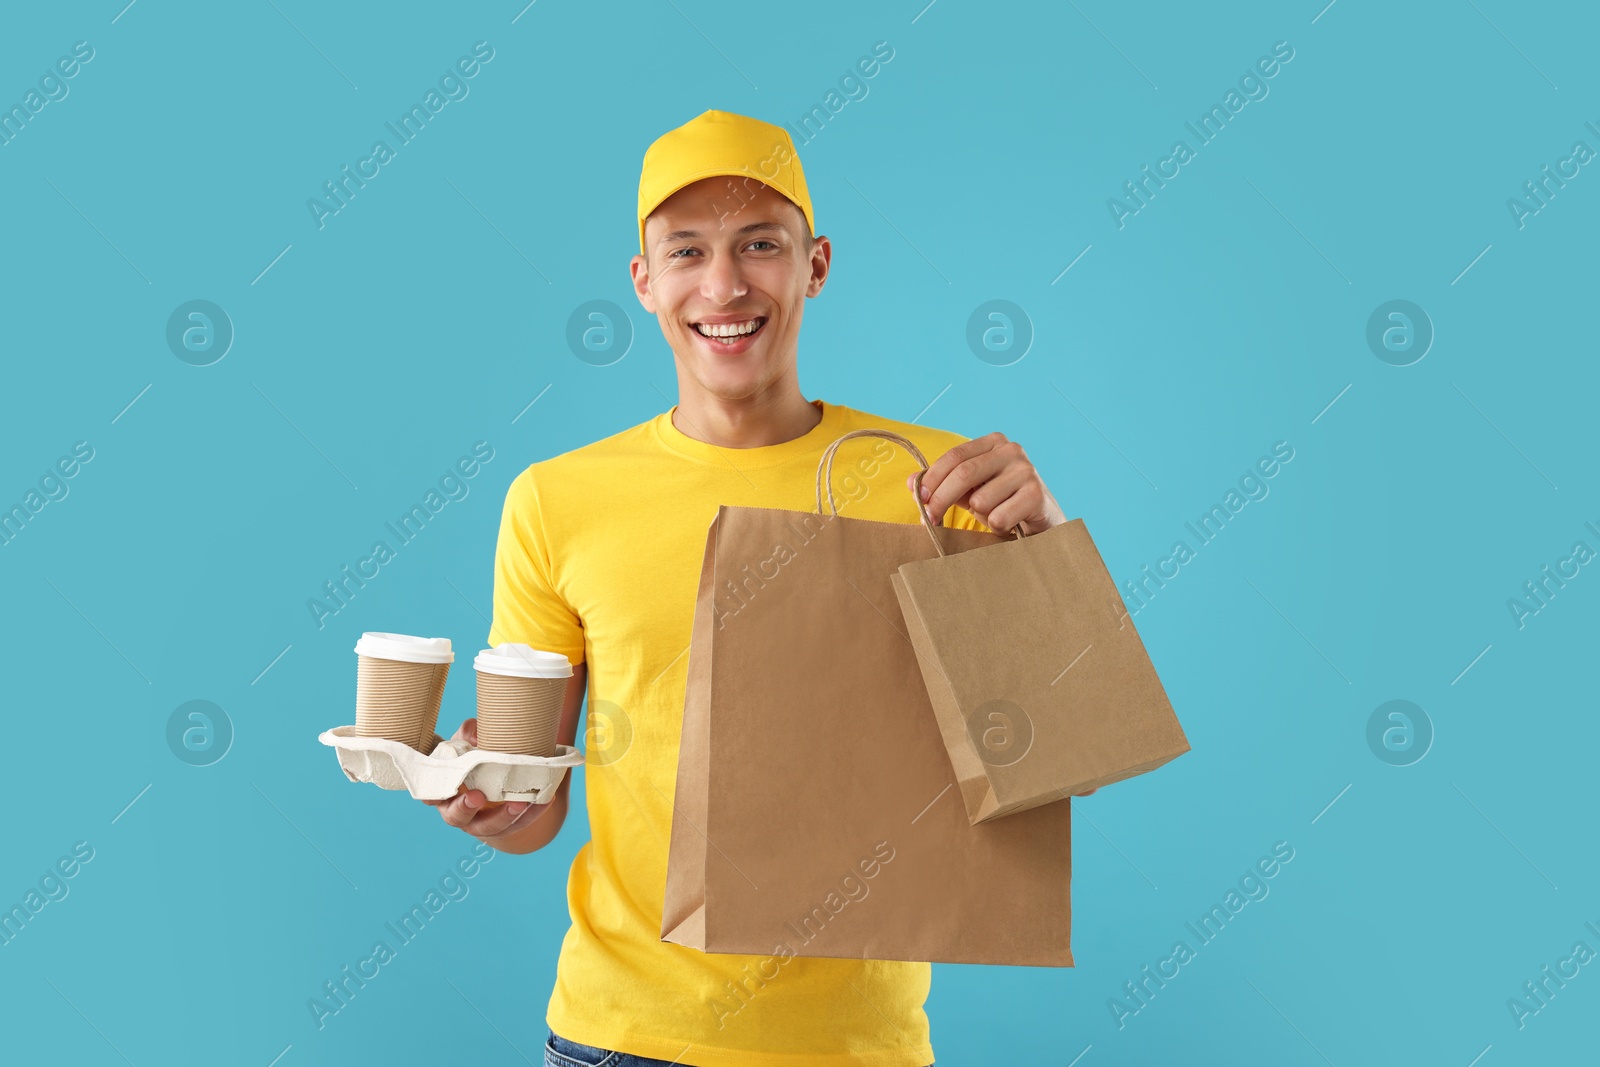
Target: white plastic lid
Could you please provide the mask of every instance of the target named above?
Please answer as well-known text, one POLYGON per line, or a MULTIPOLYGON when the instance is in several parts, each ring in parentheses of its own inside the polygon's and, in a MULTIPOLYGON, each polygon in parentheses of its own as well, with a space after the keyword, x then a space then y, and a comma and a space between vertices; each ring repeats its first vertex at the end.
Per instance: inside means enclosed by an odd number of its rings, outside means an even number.
POLYGON ((406 662, 425 663, 453 663, 453 652, 449 638, 425 638, 401 634, 378 632, 364 632, 353 650, 361 656, 406 662))
POLYGON ((475 658, 474 664, 476 671, 507 676, 534 678, 559 678, 572 676, 572 665, 565 654, 534 649, 525 644, 503 643, 492 648, 480 651, 475 658))

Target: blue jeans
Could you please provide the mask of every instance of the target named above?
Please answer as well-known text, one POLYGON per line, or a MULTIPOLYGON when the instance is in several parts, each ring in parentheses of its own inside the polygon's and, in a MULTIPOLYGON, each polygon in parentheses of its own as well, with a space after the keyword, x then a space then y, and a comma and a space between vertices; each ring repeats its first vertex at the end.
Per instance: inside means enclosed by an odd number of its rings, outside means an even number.
POLYGON ((681 1061, 667 1061, 597 1048, 570 1041, 557 1035, 552 1030, 545 1046, 545 1067, 682 1067, 681 1061))
POLYGON ((683 1067, 670 1061, 641 1057, 630 1054, 607 1050, 577 1043, 558 1036, 552 1030, 545 1046, 544 1067, 631 1067, 683 1067))

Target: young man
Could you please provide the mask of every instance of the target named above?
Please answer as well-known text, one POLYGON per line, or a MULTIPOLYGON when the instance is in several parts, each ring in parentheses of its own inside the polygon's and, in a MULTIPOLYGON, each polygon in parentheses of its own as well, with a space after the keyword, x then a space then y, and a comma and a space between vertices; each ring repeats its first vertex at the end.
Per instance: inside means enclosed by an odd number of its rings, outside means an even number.
MULTIPOLYGON (((822 292, 832 259, 829 238, 814 235, 812 205, 791 139, 781 127, 712 109, 658 139, 646 153, 639 187, 640 253, 630 262, 634 288, 673 350, 680 402, 647 422, 526 468, 508 491, 497 548, 490 643, 517 642, 566 654, 575 667, 559 727, 559 742, 574 745, 580 704, 588 694, 587 802, 592 835, 572 863, 567 894, 570 917, 548 1013, 547 1063, 733 1067, 919 1067, 933 1060, 924 1005, 932 971, 927 963, 799 957, 756 993, 733 994, 759 957, 704 953, 659 939, 689 646, 707 528, 720 504, 814 511, 817 458, 831 442, 852 428, 883 427, 912 440, 932 462, 923 484, 928 512, 950 526, 1034 533, 1067 520, 1020 446, 996 432, 973 440, 802 396, 796 349, 806 300, 822 292)), ((528 854, 553 840, 568 810, 569 775, 550 805, 488 804, 477 789, 434 804, 445 820, 507 853, 528 854)), ((834 469, 841 514, 884 521, 918 522, 910 492, 916 461, 896 448, 890 462, 856 466, 875 446, 868 437, 842 445, 834 469)), ((468 718, 459 734, 476 744, 475 721, 468 718)))

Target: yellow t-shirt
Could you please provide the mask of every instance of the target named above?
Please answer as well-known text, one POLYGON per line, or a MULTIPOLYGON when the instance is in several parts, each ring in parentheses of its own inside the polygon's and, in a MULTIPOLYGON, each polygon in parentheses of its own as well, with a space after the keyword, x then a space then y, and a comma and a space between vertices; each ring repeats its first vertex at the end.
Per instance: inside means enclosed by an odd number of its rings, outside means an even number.
MULTIPOLYGON (((728 983, 747 980, 765 957, 704 952, 660 940, 663 902, 692 621, 707 532, 720 504, 815 512, 817 461, 828 445, 850 429, 888 429, 914 442, 930 464, 965 437, 814 400, 822 421, 800 438, 759 448, 725 448, 695 439, 673 425, 672 410, 612 436, 529 466, 509 488, 497 545, 491 643, 519 642, 588 662, 587 806, 592 836, 573 860, 567 892, 571 924, 562 945, 547 1023, 559 1035, 579 1043, 703 1067, 923 1067, 934 1060, 924 1005, 932 973, 928 963, 822 958, 791 958, 782 976, 733 1013, 728 983)), ((914 458, 884 438, 863 437, 841 444, 834 459, 833 489, 840 515, 884 521, 919 522, 905 479, 918 468, 914 458)), ((988 529, 959 506, 943 517, 949 527, 988 529)))

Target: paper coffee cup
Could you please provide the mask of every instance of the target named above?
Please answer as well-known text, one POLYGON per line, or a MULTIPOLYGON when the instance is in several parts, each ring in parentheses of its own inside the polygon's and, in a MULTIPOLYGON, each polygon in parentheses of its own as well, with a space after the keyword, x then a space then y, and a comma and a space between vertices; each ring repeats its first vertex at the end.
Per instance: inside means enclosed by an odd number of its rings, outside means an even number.
POLYGON ((544 757, 556 755, 559 720, 568 681, 573 674, 570 662, 564 654, 536 650, 524 644, 505 643, 479 652, 474 661, 477 678, 477 729, 479 749, 544 757))
POLYGON ((444 687, 454 655, 447 638, 424 638, 392 633, 365 632, 355 647, 358 659, 356 735, 382 738, 406 744, 425 753, 431 749, 444 687))

